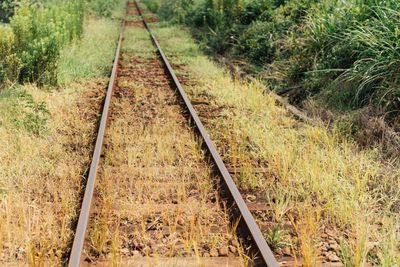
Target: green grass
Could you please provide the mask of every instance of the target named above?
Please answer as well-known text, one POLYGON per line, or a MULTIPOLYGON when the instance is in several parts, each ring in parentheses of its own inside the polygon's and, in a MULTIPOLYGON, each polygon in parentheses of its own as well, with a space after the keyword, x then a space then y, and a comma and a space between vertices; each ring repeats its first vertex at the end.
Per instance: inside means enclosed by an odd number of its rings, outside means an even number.
MULTIPOLYGON (((126 0, 115 0, 112 6, 112 9, 108 10, 110 18, 99 17, 90 19, 86 23, 84 31, 84 35, 82 39, 74 42, 62 50, 58 64, 58 71, 59 83, 63 84, 84 78, 97 77, 102 76, 109 77, 110 67, 114 58, 116 45, 118 40, 120 24, 125 15, 126 0)), ((97 1, 92 1, 93 4, 97 1)))
POLYGON ((126 28, 124 36, 125 38, 124 43, 123 50, 125 53, 134 54, 138 55, 138 56, 146 59, 153 58, 154 53, 156 52, 156 48, 153 46, 148 45, 148 43, 149 35, 147 30, 143 28, 138 28, 134 27, 136 28, 126 28))
POLYGON ((100 76, 107 76, 110 70, 110 66, 113 60, 119 32, 115 30, 119 27, 119 22, 101 18, 90 21, 85 29, 85 34, 82 39, 68 46, 62 50, 60 59, 58 65, 58 71, 59 81, 61 84, 70 82, 79 79, 100 76))

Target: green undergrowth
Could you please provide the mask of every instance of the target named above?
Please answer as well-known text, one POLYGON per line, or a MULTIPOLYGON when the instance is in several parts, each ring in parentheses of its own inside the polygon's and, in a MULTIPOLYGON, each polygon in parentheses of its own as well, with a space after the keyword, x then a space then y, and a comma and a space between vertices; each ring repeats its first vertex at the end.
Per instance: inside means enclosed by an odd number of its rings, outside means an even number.
POLYGON ((241 65, 243 70, 259 77, 273 90, 288 97, 290 102, 306 109, 312 117, 323 118, 327 122, 337 121, 343 135, 358 141, 364 138, 372 141, 368 144, 360 143, 371 147, 380 147, 384 155, 387 149, 383 146, 400 146, 399 142, 388 142, 385 138, 390 131, 399 131, 400 87, 398 72, 400 61, 400 51, 398 43, 400 12, 399 2, 395 0, 385 1, 370 0, 328 1, 305 0, 295 1, 260 0, 242 0, 238 1, 226 0, 142 0, 154 12, 163 20, 170 23, 186 25, 190 30, 191 35, 199 41, 203 50, 210 54, 226 56, 241 65), (378 117, 385 126, 381 133, 375 133, 373 128, 367 129, 359 122, 365 118, 353 117, 353 113, 361 113, 373 123, 378 117), (326 116, 326 110, 331 115, 326 116))
POLYGON ((80 195, 84 181, 84 175, 90 163, 93 139, 95 135, 98 114, 111 70, 120 27, 120 18, 124 15, 125 1, 120 0, 116 5, 111 17, 86 16, 81 36, 66 43, 60 48, 54 71, 57 73, 57 83, 53 85, 45 83, 29 82, 9 81, 0 91, 0 207, 0 266, 14 265, 33 266, 65 266, 72 241, 75 221, 80 207, 80 195))
POLYGON ((1 59, 0 70, 0 85, 3 86, 15 82, 34 82, 40 85, 48 84, 53 85, 57 85, 57 64, 61 50, 65 45, 81 36, 83 31, 84 11, 84 2, 81 0, 71 0, 65 2, 47 6, 43 9, 30 4, 26 1, 22 1, 20 6, 15 9, 15 13, 10 20, 10 26, 0 28, 0 55, 1 59))
POLYGON ((151 25, 164 50, 175 67, 193 82, 184 87, 191 99, 201 99, 207 96, 209 105, 221 108, 208 117, 206 126, 213 140, 220 149, 225 161, 236 162, 241 171, 236 181, 242 189, 255 190, 264 195, 273 210, 270 221, 275 227, 270 232, 266 232, 266 239, 278 248, 282 244, 293 246, 304 261, 305 266, 313 266, 317 261, 322 229, 327 228, 336 229, 340 241, 338 255, 346 266, 365 266, 369 264, 380 266, 395 266, 400 264, 399 237, 396 233, 399 231, 400 176, 399 166, 381 162, 375 150, 366 150, 360 151, 354 143, 329 130, 322 124, 315 126, 300 123, 293 119, 287 111, 278 105, 272 95, 264 92, 260 84, 248 84, 237 81, 232 81, 230 75, 202 54, 201 50, 191 37, 191 33, 183 28, 160 23, 151 25), (258 166, 258 162, 267 162, 268 173, 258 177, 251 169, 258 166), (284 221, 291 221, 297 236, 288 236, 283 227, 284 221))
POLYGON ((113 21, 102 18, 90 20, 85 29, 86 35, 82 40, 77 41, 62 50, 58 66, 59 83, 63 84, 64 83, 83 78, 97 77, 102 76, 107 77, 110 72, 110 63, 112 62, 115 52, 119 31, 117 30, 119 26, 119 21, 113 21))
MULTIPOLYGON (((142 28, 131 27, 133 28, 125 28, 123 51, 129 54, 134 54, 139 56, 144 59, 148 59, 153 58, 156 51, 155 47, 148 45, 149 34, 147 30, 142 28)), ((124 60, 129 60, 129 58, 124 58, 124 60)), ((136 64, 138 63, 133 63, 136 64)))
MULTIPOLYGON (((116 19, 115 15, 120 18, 122 17, 121 11, 117 14, 113 14, 115 9, 122 10, 116 7, 126 1, 114 0, 72 0, 64 1, 58 0, 36 1, 21 0, 12 3, 3 3, 1 12, 6 12, 3 10, 10 10, 9 24, 0 25, 0 89, 8 86, 14 83, 34 83, 40 86, 56 86, 59 82, 59 61, 63 49, 70 44, 77 41, 81 38, 83 31, 85 19, 86 15, 95 15, 102 18, 112 18, 116 19)), ((96 54, 94 52, 92 57, 91 61, 96 54)), ((103 32, 110 35, 110 32, 103 32)), ((99 21, 99 23, 104 23, 104 21, 99 21)))
POLYGON ((110 72, 119 33, 120 19, 122 18, 125 1, 120 1, 116 10, 113 14, 114 20, 110 19, 98 17, 89 19, 85 22, 83 31, 82 38, 74 41, 67 45, 60 52, 60 56, 54 66, 57 74, 59 86, 55 87, 46 86, 39 89, 33 84, 28 84, 22 85, 14 83, 0 90, 0 127, 6 128, 12 131, 21 131, 36 135, 46 135, 48 131, 47 123, 50 117, 46 102, 40 99, 35 99, 35 90, 42 90, 41 95, 46 92, 51 93, 55 90, 62 90, 67 87, 72 82, 85 82, 85 79, 98 78, 107 78, 110 72))

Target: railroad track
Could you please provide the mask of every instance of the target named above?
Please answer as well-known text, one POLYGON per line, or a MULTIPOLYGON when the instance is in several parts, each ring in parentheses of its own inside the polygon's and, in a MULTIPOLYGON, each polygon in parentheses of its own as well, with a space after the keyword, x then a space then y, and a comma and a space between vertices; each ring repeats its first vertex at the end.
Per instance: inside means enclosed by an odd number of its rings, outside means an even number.
POLYGON ((278 266, 277 262, 234 182, 197 114, 156 38, 152 33, 138 5, 136 2, 127 4, 127 20, 121 30, 110 80, 105 99, 96 142, 69 261, 69 266, 106 266, 119 264, 123 266, 241 266, 245 265, 278 266), (135 42, 129 42, 133 37, 135 42))

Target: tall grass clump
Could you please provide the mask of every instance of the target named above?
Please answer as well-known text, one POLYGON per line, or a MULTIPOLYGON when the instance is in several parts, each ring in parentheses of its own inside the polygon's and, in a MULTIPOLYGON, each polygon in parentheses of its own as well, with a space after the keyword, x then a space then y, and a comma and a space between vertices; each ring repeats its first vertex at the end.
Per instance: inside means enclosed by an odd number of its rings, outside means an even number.
POLYGON ((353 51, 351 51, 356 57, 354 63, 341 74, 338 81, 354 84, 356 100, 362 101, 366 101, 371 97, 387 110, 400 110, 400 84, 398 79, 400 67, 400 45, 399 41, 400 33, 400 11, 384 7, 377 7, 372 9, 374 17, 364 23, 357 22, 353 27, 346 31, 345 36, 352 44, 353 51))

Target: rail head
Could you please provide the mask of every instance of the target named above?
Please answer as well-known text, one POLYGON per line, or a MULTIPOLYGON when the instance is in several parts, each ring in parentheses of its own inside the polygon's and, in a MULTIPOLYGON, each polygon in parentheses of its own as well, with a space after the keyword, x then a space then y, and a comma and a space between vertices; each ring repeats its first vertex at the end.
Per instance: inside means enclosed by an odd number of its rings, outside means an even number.
POLYGON ((204 141, 205 145, 213 160, 235 204, 238 209, 250 235, 253 240, 260 257, 263 262, 263 264, 269 267, 279 267, 278 263, 275 257, 267 243, 260 229, 256 223, 253 216, 249 210, 238 189, 235 183, 207 132, 197 113, 191 103, 174 71, 154 34, 152 32, 144 17, 142 12, 136 0, 135 4, 146 28, 150 35, 152 40, 156 47, 169 74, 173 81, 175 86, 178 90, 179 94, 188 110, 191 118, 194 122, 196 127, 204 141))

